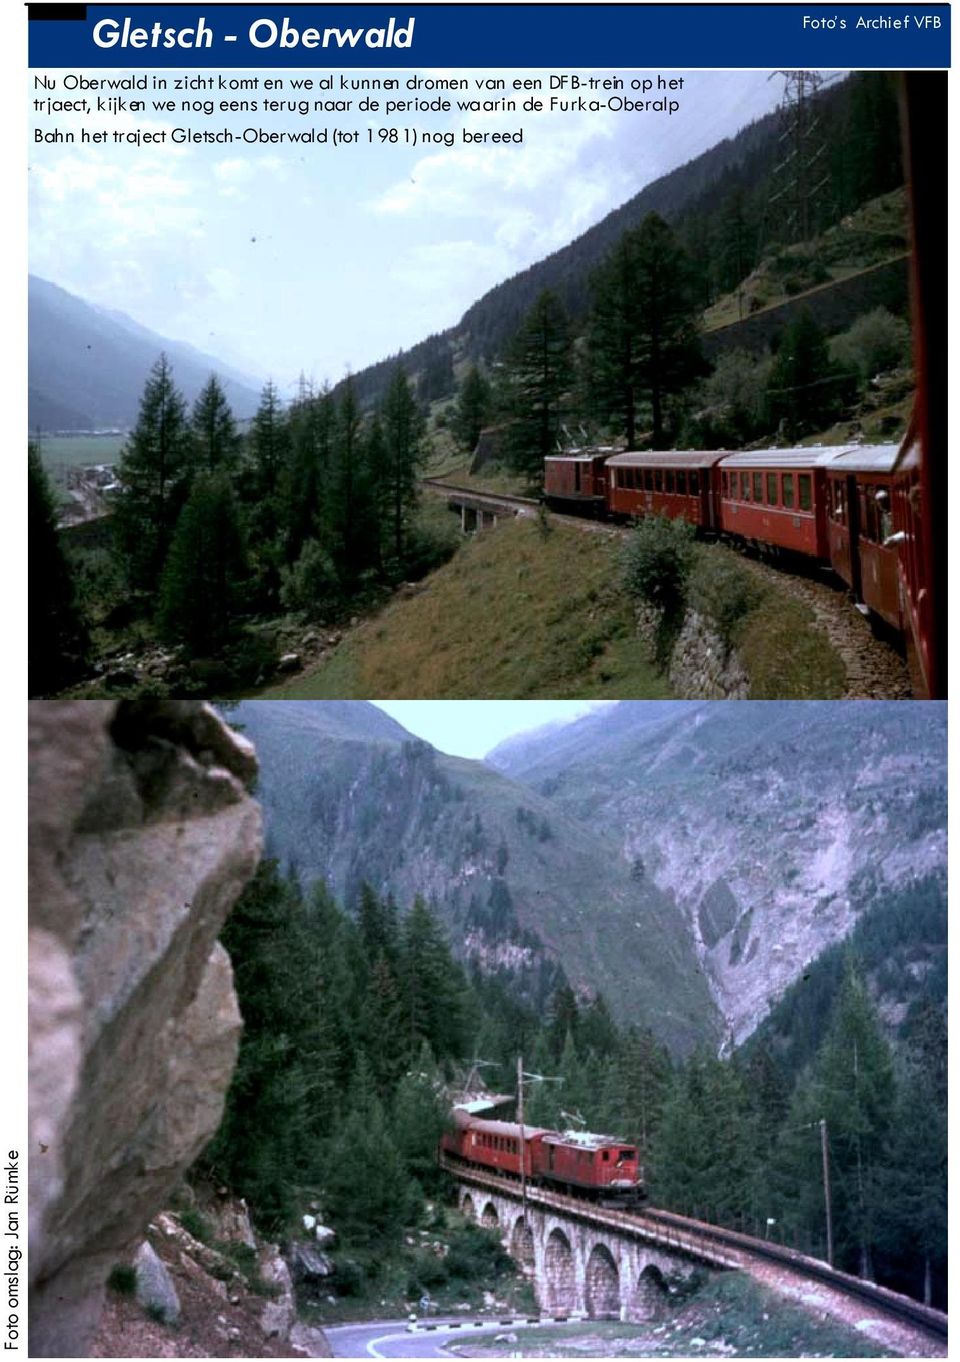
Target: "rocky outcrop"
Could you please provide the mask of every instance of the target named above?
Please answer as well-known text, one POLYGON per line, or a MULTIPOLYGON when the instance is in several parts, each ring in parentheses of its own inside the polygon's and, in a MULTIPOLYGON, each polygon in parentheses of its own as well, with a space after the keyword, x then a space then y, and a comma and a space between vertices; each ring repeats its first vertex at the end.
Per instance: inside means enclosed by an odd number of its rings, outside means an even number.
POLYGON ((637 631, 651 661, 664 667, 674 694, 681 699, 747 699, 750 689, 750 679, 735 651, 727 647, 708 619, 692 608, 686 610, 679 628, 668 640, 668 647, 664 647, 664 624, 662 612, 653 605, 642 603, 636 609, 637 631))
POLYGON ((260 812, 247 790, 257 768, 251 745, 228 729, 209 707, 195 702, 36 702, 30 706, 30 952, 29 967, 31 1194, 30 1219, 31 1355, 81 1356, 87 1351, 100 1311, 104 1282, 113 1263, 129 1256, 175 1182, 201 1151, 218 1124, 236 1056, 240 1025, 229 959, 216 941, 221 926, 260 858, 260 812))
POLYGON ((135 1256, 134 1263, 136 1275, 136 1299, 149 1315, 165 1323, 175 1323, 180 1319, 181 1307, 177 1292, 167 1268, 148 1241, 143 1241, 135 1256))

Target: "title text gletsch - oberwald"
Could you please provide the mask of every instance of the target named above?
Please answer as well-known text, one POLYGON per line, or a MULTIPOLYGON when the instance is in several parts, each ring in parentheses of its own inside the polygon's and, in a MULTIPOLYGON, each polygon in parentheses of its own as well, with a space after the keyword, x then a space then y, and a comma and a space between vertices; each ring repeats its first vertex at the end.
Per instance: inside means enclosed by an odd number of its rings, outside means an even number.
MULTIPOLYGON (((392 15, 385 28, 312 28, 296 29, 285 16, 280 24, 264 17, 256 20, 248 27, 247 38, 252 48, 263 49, 278 46, 282 48, 325 48, 329 47, 408 48, 412 46, 415 20, 412 16, 401 27, 392 15)), ((121 21, 103 18, 93 27, 93 41, 100 48, 213 48, 214 32, 201 16, 195 26, 178 29, 155 23, 150 27, 136 27, 128 16, 121 21)), ((223 42, 236 42, 236 34, 224 35, 223 42)))

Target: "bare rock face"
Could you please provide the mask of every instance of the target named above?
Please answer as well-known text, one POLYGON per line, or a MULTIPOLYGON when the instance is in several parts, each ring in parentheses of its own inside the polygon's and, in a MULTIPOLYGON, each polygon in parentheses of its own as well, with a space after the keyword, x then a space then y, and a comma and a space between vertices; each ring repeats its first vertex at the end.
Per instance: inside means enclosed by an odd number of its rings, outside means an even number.
POLYGON ((240 1025, 229 959, 216 940, 222 924, 256 866, 261 850, 260 812, 246 789, 257 769, 251 746, 229 730, 209 707, 192 701, 94 702, 36 702, 30 705, 30 1064, 31 1202, 30 1208, 31 1356, 83 1356, 96 1326, 107 1274, 143 1237, 147 1222, 216 1129, 236 1057, 240 1025))

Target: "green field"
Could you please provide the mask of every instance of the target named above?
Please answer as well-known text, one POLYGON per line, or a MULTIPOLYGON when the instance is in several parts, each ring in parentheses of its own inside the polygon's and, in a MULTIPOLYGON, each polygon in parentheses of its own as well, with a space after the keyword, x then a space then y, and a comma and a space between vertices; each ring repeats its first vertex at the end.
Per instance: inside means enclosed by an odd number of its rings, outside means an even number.
POLYGON ((119 434, 93 434, 70 436, 59 435, 55 436, 42 435, 32 442, 38 447, 43 464, 52 471, 60 467, 76 467, 117 462, 126 436, 119 434))
POLYGON ((620 537, 587 531, 552 520, 541 524, 526 518, 488 531, 467 542, 450 562, 427 578, 422 589, 410 599, 396 599, 381 612, 352 629, 331 659, 324 665, 265 693, 267 698, 509 697, 513 698, 554 697, 659 698, 670 694, 668 685, 647 660, 636 633, 632 605, 618 589, 620 537))

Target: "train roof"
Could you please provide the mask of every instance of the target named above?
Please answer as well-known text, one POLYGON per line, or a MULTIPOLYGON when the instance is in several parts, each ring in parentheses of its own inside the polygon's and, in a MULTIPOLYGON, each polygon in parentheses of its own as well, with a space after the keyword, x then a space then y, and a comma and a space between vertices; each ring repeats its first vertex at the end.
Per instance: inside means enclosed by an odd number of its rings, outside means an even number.
POLYGON ((545 456, 545 462, 573 462, 582 463, 591 462, 598 458, 606 458, 619 452, 615 446, 605 447, 604 446, 586 449, 568 450, 545 456))
POLYGON ((815 447, 742 451, 724 456, 721 461, 721 468, 815 468, 830 465, 841 454, 853 451, 852 447, 815 447))
POLYGON ((555 1145, 571 1145, 584 1149, 595 1150, 614 1147, 631 1149, 636 1148, 628 1142, 619 1140, 612 1136, 592 1133, 591 1132, 571 1130, 562 1133, 556 1132, 549 1132, 544 1135, 544 1143, 555 1145))
POLYGON ((456 1107, 453 1113, 455 1123, 459 1128, 509 1138, 519 1139, 522 1131, 525 1139, 540 1137, 553 1133, 545 1129, 524 1124, 522 1128, 518 1123, 477 1118, 456 1107))
POLYGON ((710 468, 724 458, 728 451, 627 451, 613 456, 607 461, 608 467, 681 468, 710 468))
POLYGON ((895 467, 900 447, 892 445, 864 446, 839 454, 833 462, 829 470, 845 473, 865 472, 884 473, 891 473, 895 467))

